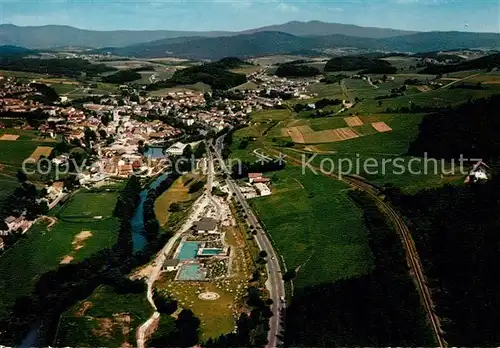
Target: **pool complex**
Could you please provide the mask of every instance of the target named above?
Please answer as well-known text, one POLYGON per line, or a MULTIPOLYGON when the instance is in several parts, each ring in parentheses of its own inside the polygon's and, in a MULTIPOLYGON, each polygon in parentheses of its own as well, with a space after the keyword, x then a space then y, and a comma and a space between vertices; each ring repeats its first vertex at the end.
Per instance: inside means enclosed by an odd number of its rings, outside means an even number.
POLYGON ((219 255, 222 251, 222 249, 218 248, 202 248, 200 251, 199 255, 202 256, 212 256, 219 255))
POLYGON ((177 279, 179 280, 192 281, 197 281, 204 280, 206 276, 206 273, 204 272, 199 264, 186 264, 181 266, 179 271, 177 275, 177 279))
POLYGON ((200 243, 198 242, 183 242, 177 258, 180 260, 191 260, 196 258, 198 251, 200 247, 200 243))

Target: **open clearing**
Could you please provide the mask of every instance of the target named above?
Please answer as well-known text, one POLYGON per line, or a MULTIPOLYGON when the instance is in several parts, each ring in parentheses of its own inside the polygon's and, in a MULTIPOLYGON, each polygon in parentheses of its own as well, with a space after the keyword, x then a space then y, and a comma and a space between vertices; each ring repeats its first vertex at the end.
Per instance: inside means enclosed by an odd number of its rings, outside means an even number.
POLYGON ((373 128, 379 132, 387 132, 392 131, 392 128, 388 126, 385 122, 375 122, 373 123, 372 124, 373 128))
POLYGON ((292 139, 295 143, 302 144, 311 144, 320 143, 337 142, 359 137, 359 135, 350 128, 346 127, 342 128, 317 131, 313 131, 309 126, 299 126, 293 127, 286 128, 287 133, 292 139))
POLYGON ((298 288, 351 277, 369 272, 372 266, 372 261, 367 239, 367 232, 362 219, 362 214, 356 206, 348 197, 346 192, 347 186, 342 182, 320 175, 316 175, 307 170, 303 176, 301 168, 288 165, 285 169, 271 174, 277 179, 273 184, 273 195, 250 200, 271 236, 278 251, 284 258, 288 269, 300 268, 294 284, 298 288))
POLYGON ((82 211, 82 202, 87 202, 93 210, 92 214, 97 211, 102 215, 110 214, 116 203, 116 193, 110 192, 103 195, 93 193, 92 198, 84 193, 77 193, 62 209, 63 215, 55 225, 48 231, 45 223, 39 223, 35 225, 27 232, 26 237, 19 242, 6 253, 0 257, 0 290, 2 294, 2 300, 0 304, 0 318, 4 318, 8 314, 8 309, 14 302, 17 297, 28 295, 32 290, 39 276, 48 271, 57 268, 65 256, 72 256, 71 261, 68 258, 66 262, 78 262, 84 260, 103 248, 109 248, 116 242, 119 226, 118 221, 115 217, 101 220, 89 219, 85 214, 82 219, 75 218, 68 218, 63 214, 68 211, 82 211), (87 233, 81 235, 82 231, 91 231, 92 237, 73 245, 75 238, 87 237, 87 233), (81 200, 80 195, 86 197, 81 200))
POLYGON ((362 120, 358 117, 356 116, 352 116, 354 117, 345 117, 344 119, 348 126, 350 127, 359 126, 363 125, 363 124, 362 120))
POLYGON ((9 141, 14 141, 18 139, 19 137, 19 135, 7 134, 2 134, 4 135, 0 136, 0 140, 9 141))
POLYGON ((38 146, 35 150, 30 156, 29 159, 35 161, 35 162, 39 160, 41 156, 47 157, 50 155, 53 149, 52 147, 42 146, 38 146))

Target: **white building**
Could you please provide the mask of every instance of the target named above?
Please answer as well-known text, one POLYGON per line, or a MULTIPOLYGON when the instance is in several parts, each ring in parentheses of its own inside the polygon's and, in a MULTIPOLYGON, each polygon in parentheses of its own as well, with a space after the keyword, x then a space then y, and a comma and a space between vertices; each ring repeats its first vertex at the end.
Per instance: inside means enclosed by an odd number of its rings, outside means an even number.
POLYGON ((184 144, 180 142, 177 142, 167 149, 166 152, 168 154, 176 156, 180 156, 183 154, 185 147, 186 149, 187 144, 184 144))
POLYGON ((255 187, 258 193, 261 197, 263 196, 267 196, 271 195, 271 191, 268 186, 263 183, 255 183, 255 187))
POLYGON ((164 269, 169 272, 176 271, 178 270, 178 268, 180 260, 178 259, 169 259, 164 262, 164 269))

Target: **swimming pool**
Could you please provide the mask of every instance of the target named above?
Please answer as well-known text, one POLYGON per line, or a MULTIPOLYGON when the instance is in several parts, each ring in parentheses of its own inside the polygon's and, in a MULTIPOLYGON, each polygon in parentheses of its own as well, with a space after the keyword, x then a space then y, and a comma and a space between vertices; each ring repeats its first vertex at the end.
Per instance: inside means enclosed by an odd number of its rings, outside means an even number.
POLYGON ((199 256, 212 256, 219 255, 222 251, 222 249, 218 248, 204 248, 200 250, 199 256))
POLYGON ((200 244, 199 242, 183 242, 177 258, 181 260, 186 260, 195 259, 198 252, 198 251, 200 244))
POLYGON ((178 270, 177 279, 180 280, 193 281, 197 281, 204 280, 206 276, 206 272, 203 270, 199 264, 186 264, 181 266, 179 272, 178 270))

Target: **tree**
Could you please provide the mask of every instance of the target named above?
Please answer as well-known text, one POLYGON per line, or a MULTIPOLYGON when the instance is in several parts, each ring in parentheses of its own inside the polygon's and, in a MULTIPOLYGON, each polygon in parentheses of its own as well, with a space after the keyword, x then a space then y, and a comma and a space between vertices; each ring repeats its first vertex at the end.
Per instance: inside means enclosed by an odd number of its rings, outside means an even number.
POLYGON ((194 153, 195 158, 201 158, 205 155, 206 151, 206 147, 205 142, 202 141, 197 147, 194 153))
POLYGON ((175 202, 174 202, 170 205, 169 210, 171 212, 177 212, 181 211, 181 207, 179 203, 175 202))
POLYGON ((261 250, 259 253, 259 256, 262 258, 266 258, 268 255, 266 251, 265 250, 261 250))
POLYGON ((182 156, 186 158, 190 158, 191 157, 193 153, 191 145, 188 144, 184 149, 183 152, 182 156))
POLYGON ((16 174, 16 176, 19 182, 23 183, 27 181, 28 179, 26 174, 20 169, 16 174))
POLYGON ((94 141, 98 140, 97 139, 97 135, 94 131, 89 128, 85 128, 84 133, 84 137, 87 142, 94 141))
POLYGON ((284 281, 289 281, 293 280, 296 276, 297 275, 295 269, 291 269, 293 270, 289 270, 284 273, 283 278, 284 281))

